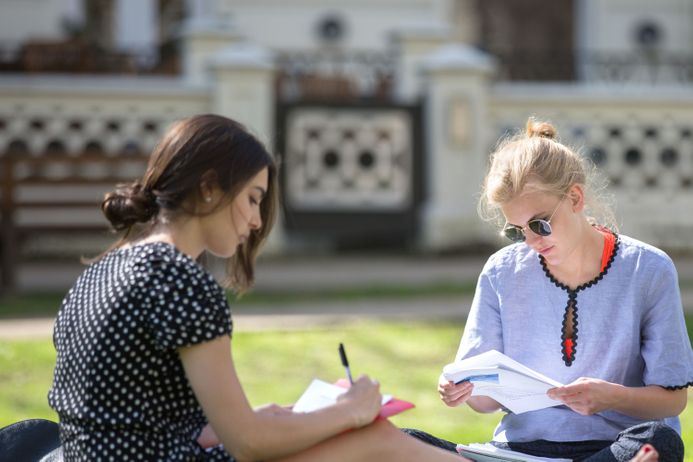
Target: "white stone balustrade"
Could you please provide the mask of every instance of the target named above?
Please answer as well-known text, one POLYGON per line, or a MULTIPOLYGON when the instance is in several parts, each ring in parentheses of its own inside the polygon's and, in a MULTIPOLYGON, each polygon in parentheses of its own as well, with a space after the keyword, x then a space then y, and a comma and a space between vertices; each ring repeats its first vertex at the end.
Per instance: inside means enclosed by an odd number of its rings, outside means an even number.
MULTIPOLYGON (((563 140, 593 159, 611 182, 610 189, 616 197, 616 214, 623 232, 665 248, 693 250, 693 129, 693 90, 686 87, 647 86, 643 88, 581 83, 494 83, 492 59, 468 46, 443 44, 444 32, 428 30, 429 34, 400 34, 401 47, 395 85, 397 98, 406 101, 424 99, 425 181, 425 201, 421 210, 420 247, 433 251, 485 242, 501 243, 476 216, 477 193, 486 168, 487 157, 498 138, 508 129, 522 129, 529 115, 554 122, 563 140)), ((170 122, 201 112, 215 112, 239 119, 272 149, 275 137, 275 59, 267 50, 242 41, 238 34, 198 18, 184 30, 184 74, 178 78, 38 75, 0 75, 0 155, 15 150, 32 157, 57 152, 78 155, 89 151, 113 155, 150 151, 170 122)), ((270 247, 278 253, 286 250, 280 222, 270 247)))

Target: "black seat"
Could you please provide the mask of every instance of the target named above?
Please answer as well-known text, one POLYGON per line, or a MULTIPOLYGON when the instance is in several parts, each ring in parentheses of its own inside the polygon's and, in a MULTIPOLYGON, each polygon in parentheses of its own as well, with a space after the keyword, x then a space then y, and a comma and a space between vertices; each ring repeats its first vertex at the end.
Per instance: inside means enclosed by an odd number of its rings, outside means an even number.
POLYGON ((59 428, 58 423, 43 419, 28 419, 12 424, 0 429, 0 462, 38 462, 47 455, 60 447, 59 428))

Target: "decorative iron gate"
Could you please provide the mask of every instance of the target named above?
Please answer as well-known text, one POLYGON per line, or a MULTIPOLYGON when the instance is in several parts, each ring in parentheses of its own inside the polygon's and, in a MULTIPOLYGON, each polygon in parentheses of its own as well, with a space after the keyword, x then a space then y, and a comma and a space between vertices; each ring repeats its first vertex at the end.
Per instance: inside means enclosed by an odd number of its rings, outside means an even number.
POLYGON ((278 143, 277 150, 281 157, 280 181, 285 215, 285 228, 287 233, 308 238, 318 236, 328 239, 340 245, 363 247, 374 245, 400 246, 417 236, 419 208, 423 198, 424 164, 420 105, 295 103, 280 105, 277 112, 278 143))

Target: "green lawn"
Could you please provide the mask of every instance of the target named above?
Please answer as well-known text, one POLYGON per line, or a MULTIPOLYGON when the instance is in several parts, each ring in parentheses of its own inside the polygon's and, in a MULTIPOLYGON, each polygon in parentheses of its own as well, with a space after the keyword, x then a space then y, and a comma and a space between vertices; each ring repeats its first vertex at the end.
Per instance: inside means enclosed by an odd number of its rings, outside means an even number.
MULTIPOLYGON (((419 428, 448 439, 461 442, 476 442, 488 440, 500 415, 479 415, 466 408, 449 409, 440 402, 434 388, 441 368, 453 357, 463 328, 462 324, 401 323, 366 323, 344 327, 300 331, 249 333, 239 332, 234 335, 233 348, 239 374, 252 404, 257 405, 272 401, 281 404, 292 403, 315 376, 331 382, 344 375, 337 352, 338 342, 345 342, 354 374, 367 373, 379 379, 383 391, 414 402, 417 407, 392 419, 396 425, 419 428)), ((0 427, 17 420, 34 417, 56 418, 46 403, 46 393, 51 381, 54 353, 50 339, 26 341, 0 341, 0 427)), ((693 448, 693 404, 681 415, 686 447, 693 448)), ((693 462, 693 455, 687 455, 686 462, 693 462)), ((689 391, 689 403, 693 398, 693 391, 689 391)))
MULTIPOLYGON (((475 288, 475 281, 464 281, 457 283, 443 283, 433 282, 425 284, 411 286, 393 285, 377 285, 338 289, 304 288, 277 290, 254 290, 237 299, 232 293, 227 294, 233 308, 250 308, 260 305, 270 305, 281 307, 294 303, 313 303, 338 301, 343 302, 359 300, 399 299, 415 297, 436 297, 462 295, 472 295, 475 288)), ((0 296, 0 319, 43 317, 54 317, 57 313, 65 292, 32 292, 6 296, 0 296)))

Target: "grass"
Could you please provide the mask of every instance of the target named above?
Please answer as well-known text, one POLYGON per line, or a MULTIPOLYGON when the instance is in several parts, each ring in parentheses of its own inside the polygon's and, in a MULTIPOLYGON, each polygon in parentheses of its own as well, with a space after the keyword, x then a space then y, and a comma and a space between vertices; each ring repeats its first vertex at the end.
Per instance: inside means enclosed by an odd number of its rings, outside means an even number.
MULTIPOLYGON (((298 290, 258 290, 248 293, 237 299, 231 292, 227 295, 233 307, 251 307, 261 305, 271 305, 279 307, 293 303, 310 302, 331 302, 338 301, 343 302, 366 299, 371 300, 452 296, 459 295, 472 295, 475 288, 475 281, 455 283, 434 283, 410 286, 388 285, 378 285, 352 288, 336 289, 308 289, 302 288, 298 290)), ((40 317, 52 317, 56 315, 65 294, 54 292, 35 292, 23 294, 0 296, 0 319, 40 317)))
POLYGON ((0 319, 17 318, 46 317, 55 317, 57 313, 65 293, 41 292, 12 295, 5 295, 0 298, 0 319))
POLYGON ((55 419, 54 413, 48 408, 46 394, 51 382, 53 369, 55 362, 55 353, 50 339, 25 341, 12 341, 0 340, 0 427, 15 421, 35 417, 55 419))
POLYGON ((455 283, 434 283, 408 286, 390 285, 380 285, 338 289, 301 289, 300 291, 290 290, 271 290, 257 291, 246 294, 238 300, 234 299, 233 295, 229 295, 229 299, 236 305, 283 304, 294 302, 341 301, 385 299, 420 297, 433 297, 463 295, 473 295, 476 285, 475 281, 455 283))
MULTIPOLYGON (((501 414, 479 415, 465 407, 453 409, 445 407, 437 397, 435 386, 441 367, 450 361, 456 350, 463 327, 461 323, 364 323, 355 325, 302 331, 240 332, 234 334, 233 349, 239 375, 252 405, 258 405, 269 402, 287 404, 296 400, 312 378, 318 377, 331 382, 344 375, 335 346, 341 341, 346 344, 354 374, 367 373, 379 379, 383 391, 414 402, 417 407, 391 419, 398 426, 419 428, 441 437, 460 442, 481 442, 489 439, 501 414)), ((18 420, 35 417, 57 419, 46 403, 46 394, 51 382, 55 355, 50 339, 26 341, 0 341, 0 427, 18 420)), ((693 449, 693 405, 689 405, 681 416, 685 445, 693 449)), ((689 403, 693 400, 693 391, 689 391, 689 403)), ((684 460, 693 462, 693 454, 684 460)))
POLYGON ((478 415, 467 408, 449 409, 441 403, 435 390, 441 368, 451 360, 456 350, 463 327, 461 324, 401 323, 365 323, 345 328, 280 333, 282 349, 277 348, 277 336, 253 334, 238 335, 234 340, 234 352, 238 369, 252 404, 260 404, 272 399, 281 404, 292 403, 315 376, 331 382, 343 376, 344 372, 338 357, 336 345, 343 341, 347 347, 353 374, 367 373, 380 381, 382 391, 413 402, 418 407, 391 419, 397 426, 418 428, 442 437, 460 441, 485 441, 489 439, 500 415, 478 415), (252 372, 258 370, 273 370, 271 382, 263 376, 252 372), (256 360, 258 354, 268 357, 266 367, 259 367, 256 360), (295 371, 296 358, 301 358, 301 373, 295 371), (277 383, 281 384, 282 391, 276 391, 277 383), (450 424, 457 421, 459 425, 450 424))

